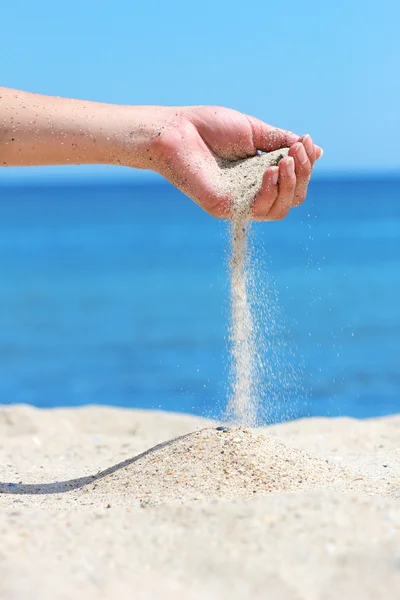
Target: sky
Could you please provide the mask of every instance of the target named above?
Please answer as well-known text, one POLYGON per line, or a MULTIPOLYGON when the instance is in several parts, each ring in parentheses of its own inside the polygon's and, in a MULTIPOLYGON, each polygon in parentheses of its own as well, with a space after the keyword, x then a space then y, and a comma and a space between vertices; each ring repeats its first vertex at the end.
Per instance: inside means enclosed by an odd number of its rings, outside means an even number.
MULTIPOLYGON (((16 2, 3 2, 0 11, 2 30, 0 38, 0 85, 46 94, 126 104, 158 104, 175 105, 214 104, 226 106, 254 115, 274 125, 310 135, 326 151, 319 167, 320 173, 400 171, 400 120, 399 116, 400 80, 400 2, 396 0, 337 0, 333 2, 317 0, 298 0, 245 2, 220 0, 153 0, 149 2, 133 0, 71 0, 67 2, 50 0, 20 0, 16 2)), ((34 170, 35 175, 55 176, 87 174, 125 176, 127 169, 108 167, 54 167, 34 170)), ((20 176, 32 176, 32 169, 2 169, 0 178, 20 176)))

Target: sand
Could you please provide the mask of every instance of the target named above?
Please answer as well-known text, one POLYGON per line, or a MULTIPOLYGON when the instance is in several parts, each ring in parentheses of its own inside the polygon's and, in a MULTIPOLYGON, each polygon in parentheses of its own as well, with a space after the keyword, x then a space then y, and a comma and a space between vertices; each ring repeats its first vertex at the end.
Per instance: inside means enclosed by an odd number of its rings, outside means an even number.
POLYGON ((288 154, 288 147, 279 150, 236 161, 220 161, 222 179, 231 199, 232 215, 230 227, 231 232, 230 253, 231 324, 230 328, 231 356, 231 391, 228 407, 228 414, 240 425, 257 426, 259 419, 259 406, 262 395, 260 388, 259 356, 260 348, 264 346, 263 330, 269 327, 260 311, 255 312, 256 304, 251 296, 250 280, 260 279, 256 270, 258 264, 250 254, 248 246, 248 234, 252 205, 260 190, 264 174, 268 167, 277 166, 280 160, 288 154))
POLYGON ((277 166, 280 160, 288 155, 289 148, 284 148, 267 153, 258 154, 252 157, 235 161, 219 160, 221 185, 223 189, 228 191, 232 203, 233 219, 237 220, 240 215, 248 216, 251 206, 261 187, 263 177, 267 168, 273 166, 277 166))
POLYGON ((375 599, 396 597, 400 588, 400 416, 362 421, 347 419, 309 419, 256 430, 236 428, 217 430, 217 423, 185 415, 96 407, 44 410, 22 406, 0 408, 0 600, 30 599, 153 598, 226 599, 252 598, 285 599, 375 599))

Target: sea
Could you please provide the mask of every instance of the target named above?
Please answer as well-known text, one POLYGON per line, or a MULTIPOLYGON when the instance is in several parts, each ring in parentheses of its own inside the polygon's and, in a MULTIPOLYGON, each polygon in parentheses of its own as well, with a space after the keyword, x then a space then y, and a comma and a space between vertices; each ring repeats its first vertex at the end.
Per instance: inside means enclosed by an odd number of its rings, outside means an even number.
MULTIPOLYGON (((96 404, 180 412, 222 418, 229 396, 229 224, 210 217, 167 182, 81 181, 0 183, 0 404, 28 403, 40 407, 73 406, 96 404)), ((265 285, 267 309, 259 315, 270 349, 264 376, 274 379, 260 402, 265 404, 266 423, 317 415, 365 418, 400 412, 400 177, 354 176, 321 176, 311 183, 307 201, 281 222, 254 224, 253 229, 258 287, 265 285)))

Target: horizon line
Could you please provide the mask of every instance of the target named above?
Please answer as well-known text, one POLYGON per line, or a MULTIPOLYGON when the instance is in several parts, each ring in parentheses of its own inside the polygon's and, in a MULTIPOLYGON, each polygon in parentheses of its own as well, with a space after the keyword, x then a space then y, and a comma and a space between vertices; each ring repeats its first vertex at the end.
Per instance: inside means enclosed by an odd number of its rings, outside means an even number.
MULTIPOLYGON (((93 166, 84 166, 80 173, 76 168, 69 176, 66 171, 70 167, 54 167, 54 172, 49 171, 44 173, 41 167, 3 167, 0 171, 0 187, 18 186, 81 185, 159 185, 169 183, 165 178, 154 172, 137 170, 128 168, 122 172, 118 168, 104 169, 93 166)), ((318 170, 313 175, 313 181, 367 179, 400 179, 400 168, 380 169, 373 170, 369 169, 358 169, 338 169, 318 170)), ((43 167, 47 171, 48 167, 43 167)))

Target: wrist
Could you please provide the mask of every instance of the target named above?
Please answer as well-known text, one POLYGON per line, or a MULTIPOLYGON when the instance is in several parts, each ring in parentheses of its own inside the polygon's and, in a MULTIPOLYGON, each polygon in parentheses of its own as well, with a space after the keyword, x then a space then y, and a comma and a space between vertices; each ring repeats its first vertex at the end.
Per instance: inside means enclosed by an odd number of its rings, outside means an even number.
POLYGON ((173 117, 177 111, 168 107, 148 106, 114 106, 113 125, 107 127, 105 151, 106 162, 114 164, 158 171, 160 139, 163 131, 173 124, 173 117))

